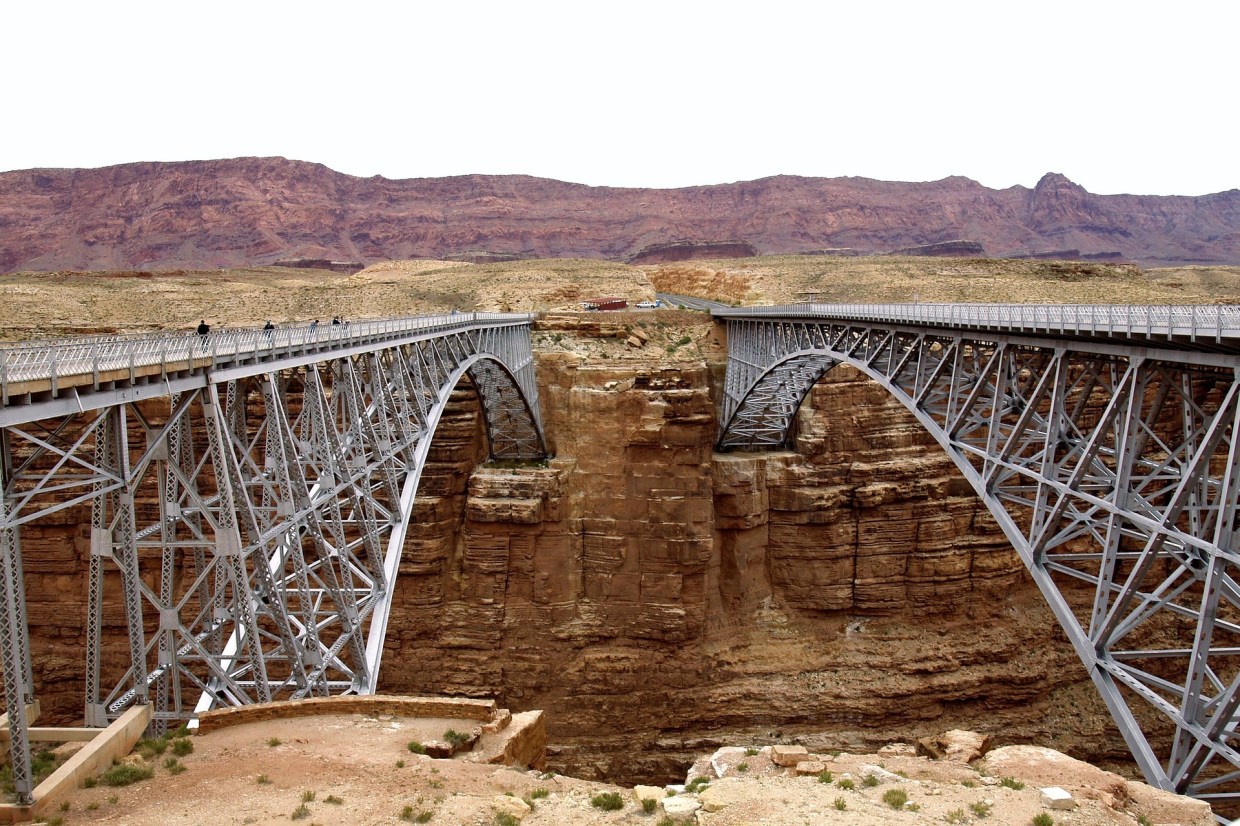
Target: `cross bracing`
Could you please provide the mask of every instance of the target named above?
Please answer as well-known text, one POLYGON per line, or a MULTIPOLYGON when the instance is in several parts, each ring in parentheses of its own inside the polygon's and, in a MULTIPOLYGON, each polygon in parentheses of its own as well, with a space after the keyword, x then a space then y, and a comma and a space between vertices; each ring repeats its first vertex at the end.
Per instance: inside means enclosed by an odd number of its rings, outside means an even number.
POLYGON ((392 594, 417 487, 436 427, 455 386, 467 380, 477 393, 493 459, 545 458, 527 316, 492 314, 455 315, 264 331, 234 331, 210 336, 122 337, 0 349, 6 403, 0 410, 0 577, 0 630, 14 788, 19 802, 30 802, 32 790, 25 704, 35 700, 22 575, 22 529, 66 507, 90 507, 91 518, 85 665, 87 725, 106 725, 135 703, 153 704, 155 732, 213 707, 376 690, 392 594), (105 633, 104 609, 121 602, 127 636, 119 643, 105 633))
POLYGON ((796 411, 813 384, 835 365, 848 364, 875 380, 902 402, 947 452, 1011 541, 1092 678, 1148 782, 1232 809, 1240 802, 1240 586, 1237 582, 1240 479, 1240 312, 1235 307, 1149 308, 799 305, 794 307, 715 311, 728 325, 729 356, 718 450, 762 450, 791 446, 796 411))

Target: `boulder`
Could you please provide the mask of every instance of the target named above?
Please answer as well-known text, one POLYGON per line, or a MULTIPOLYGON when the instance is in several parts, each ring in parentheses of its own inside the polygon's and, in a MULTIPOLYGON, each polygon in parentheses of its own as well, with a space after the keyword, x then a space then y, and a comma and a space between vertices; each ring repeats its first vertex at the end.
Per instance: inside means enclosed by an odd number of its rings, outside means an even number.
POLYGON ((658 787, 643 785, 636 785, 633 790, 634 797, 639 803, 644 800, 651 799, 658 801, 666 797, 666 792, 662 787, 658 787))
POLYGON ((499 795, 493 798, 492 805, 496 812, 507 814, 516 819, 521 820, 532 811, 531 807, 522 800, 516 797, 507 795, 499 795))
POLYGON ((965 730, 952 730, 940 735, 922 738, 917 741, 917 753, 938 760, 947 760, 955 762, 969 763, 987 753, 990 748, 991 741, 989 736, 965 730))
POLYGON ((804 760, 808 759, 808 752, 806 748, 802 746, 794 746, 776 745, 771 747, 770 755, 772 762, 779 766, 787 768, 792 768, 804 760))
POLYGON ((819 760, 806 760, 797 763, 794 770, 799 775, 817 775, 826 770, 826 764, 819 760))
POLYGON ((1075 808, 1076 804, 1071 794, 1063 788, 1051 786, 1040 789, 1041 795, 1041 805, 1045 808, 1053 810, 1070 811, 1075 808))
POLYGON ((1137 781, 1128 781, 1126 784, 1131 807, 1154 823, 1174 823, 1186 826, 1212 826, 1215 822, 1211 808, 1206 802, 1159 789, 1137 781))
POLYGON ((660 800, 660 805, 667 817, 678 823, 693 822, 695 818, 695 813, 701 808, 701 804, 697 798, 691 795, 678 795, 673 797, 665 797, 660 800))

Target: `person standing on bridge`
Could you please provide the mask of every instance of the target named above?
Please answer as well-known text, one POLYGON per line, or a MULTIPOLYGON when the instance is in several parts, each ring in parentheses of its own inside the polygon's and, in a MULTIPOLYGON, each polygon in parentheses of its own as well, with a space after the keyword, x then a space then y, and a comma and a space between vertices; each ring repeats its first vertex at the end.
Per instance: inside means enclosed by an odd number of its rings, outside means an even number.
POLYGON ((268 346, 272 346, 272 340, 273 332, 275 328, 274 325, 269 318, 262 329, 268 346))
POLYGON ((206 352, 210 328, 203 318, 197 327, 197 333, 200 338, 200 346, 202 351, 206 352))

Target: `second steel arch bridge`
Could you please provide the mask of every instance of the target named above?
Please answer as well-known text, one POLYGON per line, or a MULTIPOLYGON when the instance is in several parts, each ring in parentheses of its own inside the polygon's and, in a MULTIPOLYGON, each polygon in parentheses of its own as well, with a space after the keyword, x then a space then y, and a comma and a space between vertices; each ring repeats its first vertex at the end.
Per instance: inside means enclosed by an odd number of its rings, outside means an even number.
POLYGON ((1240 308, 995 305, 812 305, 712 311, 727 324, 729 355, 718 450, 764 450, 789 445, 798 408, 812 385, 835 365, 849 364, 886 388, 932 434, 976 491, 1017 551, 1085 666, 1149 783, 1213 802, 1240 802, 1240 754, 1236 732, 1240 699, 1240 308), (1141 720, 1161 719, 1167 736, 1143 730, 1141 720))

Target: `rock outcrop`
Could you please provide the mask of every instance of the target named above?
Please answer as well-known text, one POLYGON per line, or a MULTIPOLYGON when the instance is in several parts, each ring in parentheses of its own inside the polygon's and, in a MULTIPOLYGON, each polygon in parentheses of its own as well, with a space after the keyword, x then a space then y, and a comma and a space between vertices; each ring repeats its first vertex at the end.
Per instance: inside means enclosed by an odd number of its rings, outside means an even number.
POLYGON ((268 264, 289 258, 369 262, 392 259, 456 257, 471 261, 537 257, 580 257, 625 260, 642 249, 678 239, 743 239, 762 254, 850 250, 870 254, 967 237, 996 256, 1075 248, 1085 255, 1119 252, 1127 260, 1149 265, 1179 263, 1240 264, 1240 189, 1197 197, 1090 194, 1060 174, 1048 174, 1035 186, 992 190, 966 178, 952 177, 930 183, 897 183, 858 178, 823 179, 780 176, 754 181, 668 190, 592 187, 524 176, 467 175, 434 179, 355 178, 315 164, 276 158, 243 158, 230 160, 132 164, 96 169, 40 169, 0 173, 0 272, 30 270, 177 269, 268 264))
POLYGON ((746 241, 681 241, 649 245, 638 252, 629 259, 630 264, 653 264, 705 259, 746 258, 758 255, 757 249, 746 241))

